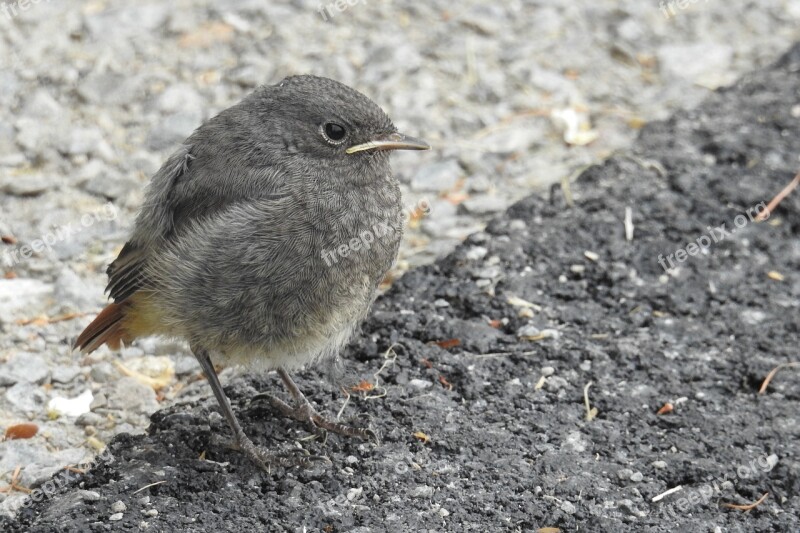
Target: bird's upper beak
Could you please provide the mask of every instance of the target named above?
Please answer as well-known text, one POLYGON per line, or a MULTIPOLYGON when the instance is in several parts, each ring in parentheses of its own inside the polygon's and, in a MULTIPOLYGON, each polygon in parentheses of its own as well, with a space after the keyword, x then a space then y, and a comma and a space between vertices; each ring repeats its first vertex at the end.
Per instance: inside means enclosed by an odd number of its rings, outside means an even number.
POLYGON ((351 154, 363 151, 398 150, 427 150, 431 148, 429 144, 425 141, 398 133, 389 133, 380 135, 364 143, 351 146, 346 149, 346 154, 351 154))

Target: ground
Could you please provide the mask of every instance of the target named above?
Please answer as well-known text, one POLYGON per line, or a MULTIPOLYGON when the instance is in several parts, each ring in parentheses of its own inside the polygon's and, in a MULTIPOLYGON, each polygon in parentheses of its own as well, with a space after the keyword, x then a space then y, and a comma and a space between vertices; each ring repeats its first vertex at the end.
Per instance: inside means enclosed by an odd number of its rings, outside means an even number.
POLYGON ((586 170, 569 191, 525 198, 436 263, 409 271, 378 301, 359 335, 345 352, 343 384, 351 390, 350 401, 317 371, 300 373, 298 382, 320 409, 373 427, 382 437, 379 445, 330 436, 325 443, 310 438, 300 423, 276 417, 266 405, 247 401, 257 391, 278 389, 276 376, 240 376, 226 386, 247 432, 261 445, 276 450, 302 449, 330 458, 330 466, 261 472, 226 444, 228 429, 208 395, 154 413, 148 435, 119 435, 88 472, 71 474, 58 492, 21 509, 17 519, 0 521, 3 531, 421 531, 530 531, 554 527, 564 531, 799 531, 800 523, 800 374, 795 366, 781 369, 761 395, 763 379, 778 365, 798 361, 800 289, 800 194, 789 195, 763 223, 750 218, 794 177, 800 164, 800 45, 796 46, 773 66, 746 76, 733 87, 714 93, 701 107, 646 126, 632 148, 586 170), (728 508, 725 504, 748 504, 765 499, 750 511, 728 508), (666 272, 658 262, 672 254, 676 268, 666 272))

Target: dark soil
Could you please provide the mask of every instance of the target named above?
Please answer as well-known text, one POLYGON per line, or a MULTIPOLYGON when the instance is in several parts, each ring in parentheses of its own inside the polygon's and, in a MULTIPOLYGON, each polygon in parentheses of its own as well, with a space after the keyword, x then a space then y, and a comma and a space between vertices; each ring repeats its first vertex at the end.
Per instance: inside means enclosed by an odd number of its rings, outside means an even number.
MULTIPOLYGON (((568 207, 560 190, 549 200, 531 195, 436 264, 407 273, 376 305, 361 334, 344 354, 348 387, 363 379, 379 386, 374 391, 354 393, 343 417, 363 416, 383 437, 379 445, 330 436, 325 443, 310 439, 301 424, 274 416, 266 405, 247 403, 256 390, 280 390, 275 375, 235 380, 227 389, 248 432, 256 442, 277 451, 299 446, 330 458, 333 466, 258 472, 242 455, 224 446, 229 432, 212 398, 155 413, 149 436, 119 436, 109 447, 114 459, 76 477, 59 494, 23 509, 15 522, 0 522, 3 531, 426 531, 531 531, 550 526, 566 531, 800 532, 800 367, 780 370, 764 395, 758 392, 765 377, 776 365, 800 360, 797 347, 800 336, 800 190, 787 197, 766 223, 750 222, 746 210, 773 197, 800 169, 800 44, 775 65, 713 95, 702 107, 646 127, 633 149, 585 172, 572 189, 576 205, 568 207), (658 261, 724 223, 729 234, 704 252, 688 258, 668 277, 658 261), (542 340, 518 339, 518 331, 529 323, 544 332, 542 340), (532 319, 518 316, 523 307, 508 303, 511 296, 535 303, 532 319), (767 494, 765 501, 749 512, 723 507, 723 503, 748 504, 767 494), (623 224, 626 208, 631 208, 634 236, 627 241, 623 224), (109 520, 118 499, 127 506, 120 521, 109 520), (589 383, 588 398, 598 415, 589 422, 583 392, 589 383), (679 485, 682 489, 655 502, 651 499, 679 485), (675 406, 671 413, 656 414, 667 401, 675 406)), ((343 394, 310 370, 298 382, 320 408, 334 414, 342 406, 343 394)))

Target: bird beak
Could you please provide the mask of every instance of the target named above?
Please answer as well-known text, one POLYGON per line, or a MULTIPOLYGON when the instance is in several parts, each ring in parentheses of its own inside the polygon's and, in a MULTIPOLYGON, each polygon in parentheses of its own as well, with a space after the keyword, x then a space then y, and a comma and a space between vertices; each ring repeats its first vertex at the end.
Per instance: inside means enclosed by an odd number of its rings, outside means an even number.
POLYGON ((352 154, 357 152, 366 151, 395 150, 427 150, 431 148, 429 144, 425 141, 398 133, 392 133, 378 136, 371 140, 364 143, 348 147, 345 153, 352 154))

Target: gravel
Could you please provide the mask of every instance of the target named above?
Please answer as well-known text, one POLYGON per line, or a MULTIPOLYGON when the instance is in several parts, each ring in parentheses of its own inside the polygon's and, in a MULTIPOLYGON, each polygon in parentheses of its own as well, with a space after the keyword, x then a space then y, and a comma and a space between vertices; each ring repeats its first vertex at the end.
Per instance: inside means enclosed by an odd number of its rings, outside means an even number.
MULTIPOLYGON (((168 2, 29 2, 10 15, 0 14, 0 269, 0 429, 24 422, 36 423, 40 432, 29 440, 0 442, 0 476, 6 484, 18 465, 24 482, 43 478, 40 474, 93 455, 122 431, 143 434, 155 409, 209 394, 197 366, 181 343, 147 339, 117 355, 103 349, 85 358, 71 353, 68 345, 103 304, 104 270, 125 239, 149 177, 179 142, 204 120, 237 101, 260 83, 275 83, 288 74, 309 72, 333 77, 358 88, 382 104, 401 130, 427 138, 436 149, 424 154, 397 154, 394 164, 409 207, 427 198, 432 212, 410 224, 394 277, 446 254, 513 202, 574 177, 584 168, 628 146, 647 123, 669 117, 676 110, 693 108, 716 88, 770 62, 800 36, 800 0, 697 2, 666 16, 657 6, 639 2, 461 2, 458 6, 438 0, 422 3, 357 2, 322 19, 319 2, 198 1, 168 2), (97 401, 95 417, 53 418, 46 408, 52 397, 75 398, 90 389, 97 401), (574 117, 572 144, 565 142, 565 126, 553 115, 574 117), (169 355, 173 367, 140 361, 169 355)), ((465 260, 481 265, 463 273, 488 295, 505 282, 499 265, 490 263, 492 239, 476 235, 465 248, 465 260)), ((495 328, 451 320, 430 325, 443 339, 463 336, 469 349, 489 351, 498 334, 495 328), (484 335, 470 338, 463 332, 474 327, 484 335)), ((708 165, 737 158, 738 136, 723 137, 703 154, 708 165)), ((559 335, 534 309, 514 310, 512 334, 526 326, 559 335)), ((560 274, 566 282, 591 272, 592 264, 576 253, 560 274)), ((795 154, 775 149, 762 154, 771 169, 796 165, 795 154)), ((457 301, 446 293, 431 299, 437 312, 448 317, 457 301)), ((746 323, 763 325, 776 317, 754 307, 745 309, 746 323)), ((0 492, 0 512, 11 512, 24 495, 0 492)), ((541 231, 541 215, 509 222, 541 231)), ((780 111, 784 121, 800 117, 800 105, 780 111)), ((651 321, 646 310, 632 315, 643 328, 651 321)), ((650 231, 644 221, 636 220, 637 237, 650 231)), ((670 232, 686 234, 677 216, 670 232)), ((429 511, 439 517, 454 510, 447 506, 429 511)), ((531 263, 529 276, 540 272, 541 264, 531 263)), ((575 385, 559 368, 556 377, 575 385)), ((547 263, 545 245, 538 259, 547 263)), ((584 247, 601 252, 594 241, 584 247)))

